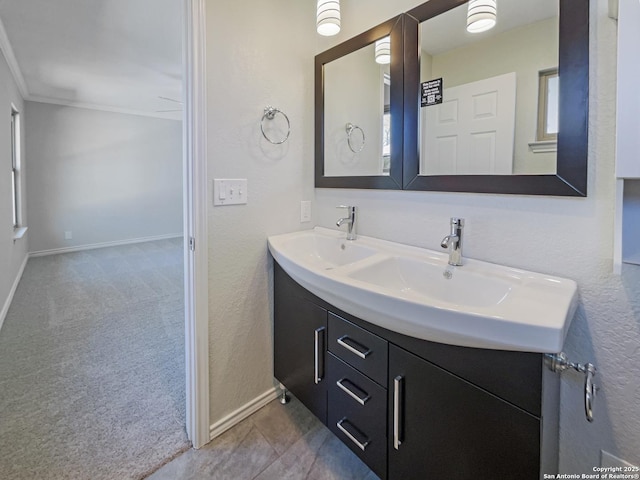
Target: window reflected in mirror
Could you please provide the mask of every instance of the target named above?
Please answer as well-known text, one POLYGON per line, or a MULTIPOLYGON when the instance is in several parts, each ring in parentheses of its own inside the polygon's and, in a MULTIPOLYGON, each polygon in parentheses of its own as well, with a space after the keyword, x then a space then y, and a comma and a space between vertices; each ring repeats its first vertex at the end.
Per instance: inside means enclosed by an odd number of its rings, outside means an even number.
POLYGON ((538 130, 537 141, 552 141, 557 140, 558 128, 559 80, 557 68, 549 70, 541 71, 539 75, 539 91, 538 130))
POLYGON ((389 74, 385 73, 383 78, 384 86, 384 101, 383 110, 382 133, 382 156, 383 164, 382 173, 386 175, 390 174, 391 142, 391 120, 390 97, 390 89, 391 83, 389 74))
POLYGON ((499 6, 496 27, 484 33, 469 33, 466 29, 467 6, 463 5, 420 23, 420 80, 424 92, 420 108, 419 129, 420 175, 488 175, 555 174, 557 169, 555 148, 558 126, 558 0, 541 0, 536 2, 504 2, 499 6), (543 80, 539 72, 552 73, 556 75, 545 77, 544 99, 538 95, 543 80), (442 78, 440 89, 426 89, 442 78))

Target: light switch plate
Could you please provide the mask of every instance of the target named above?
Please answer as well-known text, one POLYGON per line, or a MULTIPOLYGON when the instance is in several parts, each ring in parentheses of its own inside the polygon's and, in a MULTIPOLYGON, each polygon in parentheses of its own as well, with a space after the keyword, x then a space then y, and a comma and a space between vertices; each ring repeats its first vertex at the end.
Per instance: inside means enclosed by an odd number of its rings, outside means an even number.
POLYGON ((214 205, 217 206, 243 204, 247 204, 247 179, 214 179, 213 191, 214 197, 214 205))
POLYGON ((300 206, 300 222, 303 223, 310 222, 311 220, 311 201, 301 201, 300 206))

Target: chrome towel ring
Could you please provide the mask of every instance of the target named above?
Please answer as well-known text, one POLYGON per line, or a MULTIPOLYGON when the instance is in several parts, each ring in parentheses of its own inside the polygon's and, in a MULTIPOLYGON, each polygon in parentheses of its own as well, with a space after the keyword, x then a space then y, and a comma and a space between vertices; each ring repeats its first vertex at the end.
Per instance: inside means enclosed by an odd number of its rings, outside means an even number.
POLYGON ((345 128, 347 135, 347 140, 349 148, 353 153, 357 153, 361 152, 364 148, 365 144, 365 134, 361 127, 358 126, 351 123, 347 123, 345 128), (352 135, 355 130, 360 130, 362 137, 362 143, 359 149, 354 149, 352 142, 352 135))
POLYGON ((593 422, 594 418, 594 404, 596 392, 600 389, 594 384, 594 377, 596 374, 596 367, 591 363, 584 364, 571 362, 563 351, 557 354, 545 354, 544 359, 546 365, 552 372, 561 373, 566 370, 572 368, 576 371, 585 374, 584 391, 584 405, 585 415, 588 422, 593 422))
POLYGON ((275 107, 269 106, 264 107, 264 113, 261 120, 261 131, 265 139, 271 143, 277 145, 282 144, 288 140, 291 131, 291 127, 290 122, 288 117, 285 113, 275 107), (269 120, 273 120, 278 113, 283 116, 287 123, 287 132, 285 137, 281 141, 276 141, 270 138, 265 132, 264 127, 264 123, 265 119, 269 120))

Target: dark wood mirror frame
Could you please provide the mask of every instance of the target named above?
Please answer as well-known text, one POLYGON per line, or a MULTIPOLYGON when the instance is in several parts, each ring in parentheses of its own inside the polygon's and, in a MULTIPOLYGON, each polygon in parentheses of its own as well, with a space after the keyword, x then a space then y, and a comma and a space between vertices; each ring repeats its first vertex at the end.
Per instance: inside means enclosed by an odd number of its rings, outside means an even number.
POLYGON ((403 90, 404 85, 403 44, 403 19, 407 16, 399 15, 348 40, 320 54, 315 57, 315 187, 320 188, 395 189, 402 189, 403 142, 398 140, 403 138, 404 99, 403 90), (390 66, 391 84, 390 93, 391 137, 390 174, 375 176, 348 176, 330 177, 324 175, 324 65, 330 62, 369 45, 386 36, 391 36, 391 62, 390 66))
POLYGON ((406 48, 404 54, 405 80, 403 189, 410 190, 566 196, 587 196, 588 132, 589 62, 589 0, 559 0, 559 46, 558 67, 560 79, 559 129, 557 145, 557 173, 545 175, 457 175, 419 176, 419 87, 420 79, 418 51, 419 23, 465 3, 465 0, 431 0, 407 12, 404 22, 404 41, 406 48))

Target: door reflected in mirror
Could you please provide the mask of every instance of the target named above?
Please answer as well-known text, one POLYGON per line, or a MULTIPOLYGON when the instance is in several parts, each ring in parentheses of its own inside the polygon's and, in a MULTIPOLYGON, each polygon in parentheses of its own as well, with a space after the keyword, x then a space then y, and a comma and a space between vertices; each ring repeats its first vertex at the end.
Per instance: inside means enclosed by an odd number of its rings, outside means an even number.
POLYGON ((501 2, 498 9, 496 26, 487 32, 471 33, 466 31, 467 4, 463 5, 420 23, 420 82, 442 79, 442 103, 424 97, 420 108, 419 127, 420 175, 528 175, 555 174, 557 170, 556 145, 558 118, 558 0, 540 0, 535 2, 501 2), (546 74, 556 71, 555 76, 546 74))
MULTIPOLYGON (((389 60, 383 58, 381 47, 373 43, 334 60, 324 65, 324 176, 330 177, 390 175, 391 135, 390 91, 391 79, 389 60)), ((390 51, 387 45, 383 53, 389 58, 390 51)))

